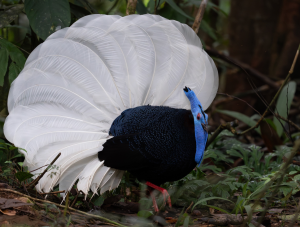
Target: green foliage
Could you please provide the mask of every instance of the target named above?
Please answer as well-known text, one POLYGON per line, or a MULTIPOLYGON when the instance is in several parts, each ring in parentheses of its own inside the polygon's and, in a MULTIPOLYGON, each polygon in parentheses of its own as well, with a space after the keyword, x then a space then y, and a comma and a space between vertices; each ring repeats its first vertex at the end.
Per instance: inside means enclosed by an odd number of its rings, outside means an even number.
POLYGON ((22 182, 34 176, 34 175, 28 172, 17 172, 15 175, 16 178, 21 182, 22 182))
POLYGON ((6 73, 8 64, 8 53, 6 49, 5 48, 1 48, 0 51, 0 69, 1 67, 0 74, 0 86, 3 86, 4 81, 4 77, 6 73))
MULTIPOLYGON (((279 115, 285 118, 287 118, 289 110, 290 110, 291 104, 293 100, 295 94, 296 88, 297 87, 296 82, 292 81, 289 82, 289 83, 284 86, 280 94, 279 95, 276 106, 276 110, 279 115)), ((276 127, 277 134, 280 136, 281 136, 283 132, 283 127, 281 126, 285 124, 285 122, 281 120, 280 121, 275 117, 274 116, 273 121, 276 127)))
MULTIPOLYGON (((291 104, 295 94, 296 88, 296 82, 292 81, 289 82, 289 83, 284 86, 280 94, 279 95, 276 106, 276 112, 281 116, 285 118, 287 118, 289 110, 290 110, 291 104)), ((223 110, 217 110, 217 112, 230 116, 243 122, 251 127, 255 125, 257 120, 261 117, 257 115, 256 114, 251 117, 249 117, 241 113, 233 111, 223 110)), ((282 125, 285 125, 285 122, 281 120, 279 121, 274 115, 273 120, 269 119, 265 119, 265 120, 270 126, 276 130, 277 134, 281 137, 283 133, 283 129, 282 125)), ((256 130, 259 134, 261 134, 260 130, 259 126, 256 130)))
POLYGON ((147 218, 148 218, 153 215, 153 212, 145 210, 140 210, 137 214, 138 217, 147 218))
MULTIPOLYGON (((233 111, 223 110, 217 110, 217 112, 224 114, 225 114, 239 120, 243 122, 251 127, 255 125, 256 123, 256 121, 252 119, 252 118, 245 115, 241 113, 233 111)), ((255 129, 260 135, 260 131, 259 127, 256 129, 255 129)))
POLYGON ((13 62, 21 69, 23 68, 26 60, 23 54, 16 46, 4 39, 0 38, 0 44, 1 48, 6 49, 7 52, 12 61, 13 62))
POLYGON ((28 17, 31 26, 35 33, 44 40, 50 35, 56 31, 62 28, 69 26, 71 21, 70 8, 68 0, 25 0, 25 11, 28 17))
POLYGON ((148 13, 148 9, 147 8, 144 4, 142 0, 138 0, 137 2, 137 6, 136 9, 137 13, 141 15, 146 14, 148 13))
POLYGON ((195 19, 185 13, 173 0, 165 0, 176 12, 180 14, 189 19, 193 20, 195 19))
POLYGON ((105 196, 102 195, 100 196, 93 202, 95 206, 101 206, 103 203, 105 199, 105 196))

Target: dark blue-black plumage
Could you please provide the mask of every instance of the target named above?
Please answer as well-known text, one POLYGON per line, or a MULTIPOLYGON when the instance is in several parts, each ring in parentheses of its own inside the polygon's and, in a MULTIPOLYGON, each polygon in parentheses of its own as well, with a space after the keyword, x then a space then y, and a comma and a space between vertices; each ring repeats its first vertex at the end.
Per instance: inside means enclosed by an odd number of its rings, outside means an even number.
POLYGON ((196 144, 194 128, 194 119, 191 111, 183 109, 176 109, 168 107, 158 106, 142 106, 125 110, 119 117, 115 119, 110 129, 110 134, 114 136, 103 145, 104 149, 97 154, 99 158, 106 166, 131 172, 134 175, 141 181, 149 181, 157 185, 159 185, 165 182, 178 180, 187 175, 196 165, 195 158, 196 148, 196 144))

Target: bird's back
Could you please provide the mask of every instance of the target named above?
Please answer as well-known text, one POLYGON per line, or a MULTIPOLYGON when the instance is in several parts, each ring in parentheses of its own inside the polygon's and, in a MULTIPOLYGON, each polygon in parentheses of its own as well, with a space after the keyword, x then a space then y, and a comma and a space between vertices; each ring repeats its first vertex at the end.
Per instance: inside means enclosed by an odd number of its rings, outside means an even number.
POLYGON ((172 181, 180 179, 191 171, 195 167, 196 163, 194 160, 196 147, 193 118, 191 112, 187 110, 160 106, 142 106, 126 110, 114 121, 110 129, 110 134, 115 136, 103 145, 104 149, 100 151, 98 156, 101 160, 105 160, 104 164, 110 167, 124 170, 128 170, 141 180, 150 181, 158 185, 167 181, 172 181))

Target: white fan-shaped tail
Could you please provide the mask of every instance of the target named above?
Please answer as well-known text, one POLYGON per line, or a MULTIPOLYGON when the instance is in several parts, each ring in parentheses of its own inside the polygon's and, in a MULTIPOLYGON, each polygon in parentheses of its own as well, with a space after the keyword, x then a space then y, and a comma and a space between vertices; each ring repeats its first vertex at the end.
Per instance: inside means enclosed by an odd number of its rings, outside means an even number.
POLYGON ((186 86, 190 87, 196 94, 205 110, 209 106, 215 96, 218 86, 218 74, 214 63, 202 48, 200 40, 191 28, 176 21, 171 21, 156 15, 132 15, 124 17, 105 15, 91 15, 82 18, 74 23, 71 27, 60 30, 50 36, 30 54, 22 71, 11 87, 8 100, 8 108, 10 113, 5 122, 4 131, 6 138, 17 146, 26 150, 20 150, 25 156, 25 163, 30 171, 41 168, 33 173, 38 174, 44 171, 54 158, 61 152, 61 156, 41 179, 36 187, 38 191, 50 192, 58 183, 60 190, 68 191, 77 181, 77 188, 86 194, 90 190, 96 194, 117 188, 122 178, 123 171, 107 167, 97 159, 97 153, 101 151, 106 140, 111 138, 108 134, 112 121, 126 109, 143 105, 164 105, 176 108, 184 108, 189 109, 190 105, 182 89, 186 86))

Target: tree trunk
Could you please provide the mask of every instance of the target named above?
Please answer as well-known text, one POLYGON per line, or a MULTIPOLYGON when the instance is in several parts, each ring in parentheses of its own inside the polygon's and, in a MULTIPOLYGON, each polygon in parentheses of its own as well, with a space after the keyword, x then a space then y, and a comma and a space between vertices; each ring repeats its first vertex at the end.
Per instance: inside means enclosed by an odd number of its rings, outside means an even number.
MULTIPOLYGON (((288 72, 300 41, 300 0, 251 0, 246 1, 236 0, 231 0, 231 12, 229 18, 229 52, 231 56, 251 66, 257 70, 272 78, 280 79, 284 79, 288 72)), ((227 75, 225 90, 228 94, 234 94, 246 91, 252 89, 244 72, 240 71, 235 74, 227 75)), ((244 103, 234 101, 227 104, 225 108, 241 112, 245 114, 252 114, 252 110, 244 103)), ((258 99, 251 97, 247 97, 244 99, 253 105, 258 99)), ((257 87, 263 85, 261 81, 253 79, 257 87)), ((258 106, 261 110, 265 108, 261 101, 258 106)), ((299 63, 296 69, 299 70, 299 63)))

